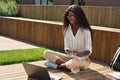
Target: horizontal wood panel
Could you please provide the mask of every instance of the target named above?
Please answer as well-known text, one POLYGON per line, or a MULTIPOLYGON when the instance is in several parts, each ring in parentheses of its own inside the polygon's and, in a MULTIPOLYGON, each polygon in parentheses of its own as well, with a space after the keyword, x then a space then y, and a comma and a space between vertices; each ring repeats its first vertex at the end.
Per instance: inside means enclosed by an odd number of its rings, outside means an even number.
MULTIPOLYGON (((49 47, 62 50, 64 49, 63 46, 64 46, 63 42, 64 44, 62 29, 62 25, 60 24, 55 24, 42 22, 36 21, 27 20, 17 19, 7 18, 1 17, 0 20, 0 34, 6 35, 27 41, 29 41, 40 45, 41 46, 49 47)), ((108 63, 112 58, 116 50, 118 45, 120 45, 120 29, 108 28, 101 27, 101 28, 94 26, 92 26, 93 34, 93 52, 91 56, 91 58, 108 63)))
MULTIPOLYGON (((107 27, 120 28, 120 7, 118 6, 81 6, 86 15, 87 18, 91 26, 92 25, 103 26, 107 27)), ((68 6, 69 5, 61 5, 63 6, 57 5, 51 6, 39 5, 41 6, 35 5, 19 5, 20 7, 20 14, 22 17, 33 18, 38 19, 51 20, 55 20, 62 21, 64 12, 68 6)))

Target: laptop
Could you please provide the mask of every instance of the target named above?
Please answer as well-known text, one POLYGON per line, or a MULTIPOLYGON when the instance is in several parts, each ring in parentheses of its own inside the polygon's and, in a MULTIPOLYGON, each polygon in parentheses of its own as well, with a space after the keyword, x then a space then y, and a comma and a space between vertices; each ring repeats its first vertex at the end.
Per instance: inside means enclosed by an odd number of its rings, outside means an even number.
POLYGON ((24 62, 22 63, 25 70, 28 76, 28 79, 26 80, 60 80, 63 78, 61 77, 56 75, 50 74, 48 72, 47 68, 35 65, 27 63, 28 62, 24 62))

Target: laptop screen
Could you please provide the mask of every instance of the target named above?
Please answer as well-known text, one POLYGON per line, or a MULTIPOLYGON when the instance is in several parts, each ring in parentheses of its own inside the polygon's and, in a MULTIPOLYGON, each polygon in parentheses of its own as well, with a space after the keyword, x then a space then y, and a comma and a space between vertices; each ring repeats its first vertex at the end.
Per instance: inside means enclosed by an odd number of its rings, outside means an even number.
POLYGON ((38 80, 51 80, 48 72, 46 68, 40 66, 29 64, 25 62, 22 63, 25 70, 28 76, 28 79, 32 78, 38 80))

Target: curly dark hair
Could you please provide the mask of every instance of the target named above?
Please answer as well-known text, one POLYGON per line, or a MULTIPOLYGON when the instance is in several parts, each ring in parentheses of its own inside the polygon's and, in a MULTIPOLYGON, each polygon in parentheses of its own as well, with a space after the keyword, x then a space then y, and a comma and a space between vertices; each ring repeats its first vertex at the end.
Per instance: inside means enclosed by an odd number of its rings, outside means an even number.
POLYGON ((63 28, 64 30, 67 26, 68 28, 68 26, 70 23, 70 22, 67 17, 68 16, 68 12, 73 12, 75 16, 77 22, 79 26, 80 27, 84 29, 89 29, 91 32, 92 33, 91 27, 90 26, 84 13, 84 12, 80 6, 75 4, 76 5, 72 5, 68 7, 64 13, 64 16, 63 21, 64 19, 63 24, 63 28))

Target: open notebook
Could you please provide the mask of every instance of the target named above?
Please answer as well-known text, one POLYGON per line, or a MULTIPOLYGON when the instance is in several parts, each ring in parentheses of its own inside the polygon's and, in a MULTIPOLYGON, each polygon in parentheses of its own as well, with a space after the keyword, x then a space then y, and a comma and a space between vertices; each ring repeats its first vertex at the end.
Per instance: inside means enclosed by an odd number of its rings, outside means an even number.
POLYGON ((61 77, 56 75, 50 74, 48 72, 47 68, 35 65, 29 64, 25 62, 22 63, 25 70, 28 76, 28 80, 60 80, 63 78, 61 77))

